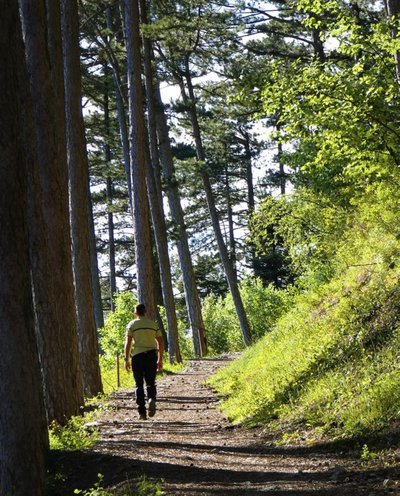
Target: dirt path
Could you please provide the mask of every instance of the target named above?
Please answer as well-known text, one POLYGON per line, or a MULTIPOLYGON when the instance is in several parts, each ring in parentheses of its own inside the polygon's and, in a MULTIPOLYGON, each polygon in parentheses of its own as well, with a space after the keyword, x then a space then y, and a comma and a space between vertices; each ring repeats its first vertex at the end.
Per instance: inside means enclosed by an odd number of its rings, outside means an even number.
MULTIPOLYGON (((400 494, 398 482, 400 472, 394 468, 378 469, 362 467, 346 452, 336 453, 327 446, 314 447, 300 446, 275 447, 273 438, 260 429, 245 429, 232 427, 217 409, 218 399, 209 387, 204 386, 204 380, 227 362, 227 358, 205 360, 192 360, 186 370, 176 375, 166 377, 158 383, 158 408, 155 418, 144 421, 138 421, 132 390, 119 393, 110 400, 111 409, 99 421, 101 438, 95 447, 78 456, 64 454, 59 461, 70 471, 69 487, 81 488, 90 487, 96 480, 98 472, 104 475, 106 485, 115 485, 144 473, 148 478, 163 479, 165 495, 189 496, 256 495, 267 494, 277 496, 300 495, 304 496, 353 495, 377 496, 381 494, 400 494)), ((70 491, 56 494, 74 494, 70 491)))

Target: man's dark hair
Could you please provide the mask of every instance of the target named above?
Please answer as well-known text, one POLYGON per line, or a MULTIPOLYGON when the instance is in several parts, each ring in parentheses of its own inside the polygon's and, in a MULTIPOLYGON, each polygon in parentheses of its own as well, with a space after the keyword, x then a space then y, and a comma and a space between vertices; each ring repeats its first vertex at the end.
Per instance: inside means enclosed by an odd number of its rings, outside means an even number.
POLYGON ((137 305, 136 304, 135 313, 140 316, 144 316, 146 312, 146 308, 144 304, 141 303, 137 305))

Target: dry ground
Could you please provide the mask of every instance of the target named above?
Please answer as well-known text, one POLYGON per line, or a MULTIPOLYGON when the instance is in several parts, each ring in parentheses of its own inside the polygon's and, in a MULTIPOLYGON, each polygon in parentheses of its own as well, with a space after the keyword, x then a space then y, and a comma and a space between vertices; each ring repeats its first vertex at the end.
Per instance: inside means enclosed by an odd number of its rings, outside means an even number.
POLYGON ((98 472, 104 474, 105 486, 114 486, 144 473, 148 478, 163 479, 164 495, 189 496, 255 495, 287 496, 297 495, 308 496, 348 496, 400 494, 400 468, 394 467, 382 468, 362 465, 359 460, 360 447, 353 451, 349 448, 339 451, 329 444, 314 446, 301 445, 275 446, 273 436, 262 429, 247 429, 230 425, 218 409, 218 399, 210 388, 204 385, 204 380, 228 362, 229 358, 192 360, 186 370, 178 374, 165 377, 158 382, 158 409, 155 417, 145 421, 138 421, 132 389, 115 394, 110 401, 112 408, 99 419, 100 441, 93 447, 81 453, 60 453, 53 459, 54 469, 68 473, 68 481, 51 492, 51 496, 73 495, 73 488, 89 488, 96 481, 98 472))

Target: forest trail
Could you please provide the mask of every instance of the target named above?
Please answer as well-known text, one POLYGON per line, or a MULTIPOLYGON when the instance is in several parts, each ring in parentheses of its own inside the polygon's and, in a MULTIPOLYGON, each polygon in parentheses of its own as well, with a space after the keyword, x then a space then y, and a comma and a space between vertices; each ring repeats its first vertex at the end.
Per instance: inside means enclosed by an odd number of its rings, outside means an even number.
POLYGON ((230 425, 218 409, 218 399, 210 388, 204 385, 204 381, 219 368, 227 364, 229 358, 192 360, 184 371, 158 380, 158 409, 154 418, 141 422, 137 417, 133 389, 116 393, 109 401, 110 409, 99 419, 100 439, 96 445, 80 455, 74 454, 64 454, 58 462, 68 467, 70 474, 70 491, 56 493, 61 495, 72 494, 71 487, 80 488, 90 487, 96 482, 98 473, 104 474, 105 486, 115 486, 143 474, 149 478, 162 479, 164 494, 181 496, 264 495, 282 496, 299 495, 305 496, 352 495, 377 496, 381 494, 399 494, 397 485, 398 471, 362 466, 349 451, 337 452, 329 446, 275 446, 272 436, 261 429, 246 429, 230 425))

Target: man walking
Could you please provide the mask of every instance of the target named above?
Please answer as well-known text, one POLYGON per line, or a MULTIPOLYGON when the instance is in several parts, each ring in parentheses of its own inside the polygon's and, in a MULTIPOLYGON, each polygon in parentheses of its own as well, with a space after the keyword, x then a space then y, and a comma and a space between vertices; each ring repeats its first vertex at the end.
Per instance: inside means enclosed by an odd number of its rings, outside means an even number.
POLYGON ((144 382, 146 383, 148 406, 148 413, 149 417, 154 417, 156 410, 156 376, 157 370, 162 370, 162 363, 164 347, 162 335, 156 322, 146 317, 146 308, 144 304, 138 304, 135 309, 135 313, 136 319, 129 322, 126 329, 125 352, 125 369, 129 371, 132 365, 134 379, 136 386, 136 402, 138 406, 139 419, 146 420, 147 416, 144 387, 144 382))

